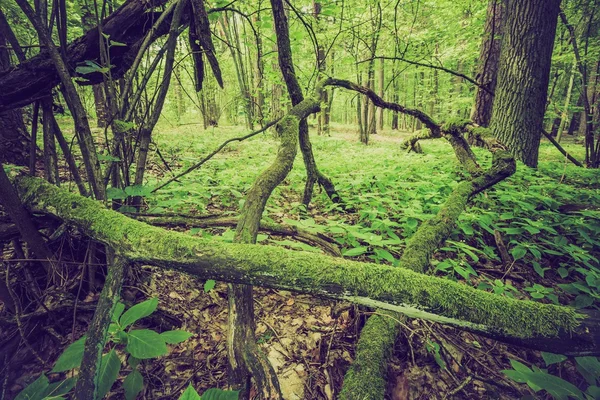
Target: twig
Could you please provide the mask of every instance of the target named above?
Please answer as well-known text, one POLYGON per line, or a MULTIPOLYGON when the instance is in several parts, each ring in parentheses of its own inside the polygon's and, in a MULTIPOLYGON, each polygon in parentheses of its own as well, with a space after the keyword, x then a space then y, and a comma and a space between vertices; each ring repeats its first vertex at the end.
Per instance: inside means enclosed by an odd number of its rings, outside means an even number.
POLYGON ((473 380, 472 376, 468 376, 460 385, 451 391, 447 393, 444 397, 444 399, 445 399, 456 394, 462 390, 465 389, 463 388, 473 380))
POLYGON ((18 330, 23 341, 25 345, 42 365, 45 370, 47 368, 47 364, 41 357, 37 351, 33 348, 27 339, 26 335, 23 328, 20 317, 20 304, 13 291, 10 287, 9 275, 10 269, 10 264, 6 263, 3 263, 6 269, 5 281, 9 294, 13 301, 15 309, 15 318, 17 325, 18 330))
POLYGON ((582 163, 577 160, 568 153, 551 135, 544 130, 540 131, 562 154, 574 164, 580 167, 584 167, 582 163))
POLYGON ((265 131, 279 122, 282 119, 280 118, 266 124, 263 128, 260 129, 242 137, 238 137, 230 139, 224 142, 212 152, 200 161, 187 169, 171 178, 165 182, 161 184, 152 190, 152 194, 153 193, 164 187, 174 181, 189 173, 198 168, 202 165, 209 160, 219 152, 227 145, 232 142, 238 141, 242 141, 257 135, 265 131))

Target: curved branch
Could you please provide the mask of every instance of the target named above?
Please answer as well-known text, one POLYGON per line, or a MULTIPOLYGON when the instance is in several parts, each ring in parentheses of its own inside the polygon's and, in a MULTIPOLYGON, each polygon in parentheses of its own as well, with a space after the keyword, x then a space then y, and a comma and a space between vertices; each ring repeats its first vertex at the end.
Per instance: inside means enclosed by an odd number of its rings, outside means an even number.
POLYGON ((383 99, 370 89, 356 84, 350 81, 332 78, 328 78, 323 82, 323 86, 335 86, 358 92, 366 96, 378 107, 388 109, 409 115, 421 121, 432 133, 436 138, 441 136, 440 125, 433 120, 429 115, 418 109, 414 109, 408 108, 396 103, 388 102, 383 99))
POLYGON ((393 60, 402 61, 410 64, 424 67, 439 70, 461 78, 462 78, 492 95, 494 95, 494 92, 488 88, 485 84, 481 84, 474 79, 466 75, 449 69, 441 66, 437 66, 432 64, 428 64, 415 61, 400 57, 377 56, 368 59, 362 60, 358 63, 370 62, 372 59, 393 60))

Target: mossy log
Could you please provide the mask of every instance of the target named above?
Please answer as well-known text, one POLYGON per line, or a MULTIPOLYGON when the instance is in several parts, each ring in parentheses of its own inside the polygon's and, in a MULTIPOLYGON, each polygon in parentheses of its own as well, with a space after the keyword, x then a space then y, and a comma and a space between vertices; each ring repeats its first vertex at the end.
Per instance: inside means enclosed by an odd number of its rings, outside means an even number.
POLYGON ((382 311, 379 315, 372 315, 367 321, 360 334, 360 338, 356 350, 356 357, 351 367, 345 375, 342 390, 339 397, 340 400, 380 399, 384 397, 387 381, 386 377, 387 365, 386 361, 393 350, 393 346, 400 328, 397 314, 389 311, 382 311))
POLYGON ((288 250, 271 246, 225 243, 150 226, 107 209, 99 203, 50 184, 41 179, 29 177, 18 177, 13 180, 26 208, 52 214, 77 227, 94 239, 108 245, 120 255, 133 262, 176 270, 204 278, 288 290, 349 301, 367 306, 400 312, 409 316, 457 326, 507 342, 542 350, 565 354, 600 354, 598 343, 600 338, 598 314, 577 312, 570 308, 502 297, 445 279, 428 276, 406 269, 352 261, 311 253, 288 250))

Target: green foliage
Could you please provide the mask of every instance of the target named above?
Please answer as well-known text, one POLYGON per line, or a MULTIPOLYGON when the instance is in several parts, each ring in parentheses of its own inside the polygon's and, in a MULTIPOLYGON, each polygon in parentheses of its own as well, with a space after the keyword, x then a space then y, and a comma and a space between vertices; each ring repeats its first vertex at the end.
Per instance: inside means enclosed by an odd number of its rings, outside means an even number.
MULTIPOLYGON (((585 393, 577 387, 561 378, 551 374, 546 370, 533 365, 531 369, 517 361, 511 359, 512 370, 504 370, 503 373, 515 381, 521 383, 527 383, 529 387, 537 393, 542 390, 547 391, 554 399, 561 400, 567 400, 568 398, 583 399, 589 400, 598 398, 600 391, 597 385, 600 378, 600 361, 595 357, 587 356, 589 357, 576 357, 575 361, 577 369, 584 378, 588 385, 585 393)), ((566 361, 568 357, 561 355, 542 352, 542 356, 547 367, 566 361)))
MULTIPOLYGON (((98 371, 98 391, 97 399, 102 399, 110 390, 118 378, 122 365, 119 354, 124 353, 128 355, 128 363, 131 370, 123 382, 126 400, 133 400, 144 388, 144 379, 138 367, 141 360, 159 357, 168 353, 167 344, 178 344, 190 338, 193 334, 180 330, 167 331, 160 334, 152 330, 146 329, 140 329, 126 330, 141 319, 150 315, 157 309, 158 299, 152 298, 129 308, 126 312, 124 303, 118 303, 115 307, 111 320, 108 341, 119 347, 112 347, 107 353, 102 356, 98 371)), ((66 394, 76 385, 76 376, 56 383, 50 384, 43 373, 37 380, 28 386, 18 395, 17 399, 48 399, 57 399, 66 394)), ((86 336, 84 335, 65 349, 57 361, 51 372, 55 373, 68 371, 79 367, 83 358, 86 336)))
POLYGON ((440 353, 440 346, 437 342, 431 341, 427 341, 425 345, 427 351, 433 355, 436 362, 441 369, 445 369, 447 368, 446 363, 440 353))
POLYGON ((215 287, 216 283, 216 281, 212 280, 207 280, 204 285, 204 292, 206 293, 213 289, 215 287))
POLYGON ((517 361, 511 359, 511 364, 514 369, 502 371, 505 375, 519 383, 527 383, 530 388, 536 392, 544 390, 551 394, 555 399, 562 400, 566 400, 570 397, 578 399, 583 399, 583 393, 574 385, 558 377, 547 373, 547 371, 540 369, 534 365, 531 369, 517 361))
POLYGON ((179 400, 237 400, 239 396, 239 391, 229 391, 218 389, 208 389, 201 397, 197 392, 190 384, 179 398, 179 400))

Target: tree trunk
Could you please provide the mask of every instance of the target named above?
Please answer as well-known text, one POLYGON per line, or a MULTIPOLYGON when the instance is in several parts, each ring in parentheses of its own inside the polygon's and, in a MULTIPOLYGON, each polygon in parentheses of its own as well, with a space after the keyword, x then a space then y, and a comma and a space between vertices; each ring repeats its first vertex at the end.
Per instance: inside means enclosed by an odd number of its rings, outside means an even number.
POLYGON ((489 92, 495 92, 497 81, 497 74, 504 28, 505 12, 504 0, 489 0, 482 44, 478 64, 478 71, 476 80, 481 84, 485 86, 489 91, 484 90, 480 87, 477 88, 475 100, 471 115, 471 120, 477 124, 486 127, 489 125, 491 119, 494 96, 489 92))
POLYGON ((223 30, 227 39, 231 45, 229 46, 234 63, 237 78, 241 96, 243 100, 244 106, 247 130, 253 130, 253 123, 254 119, 253 112, 252 98, 247 78, 246 69, 241 52, 240 43, 236 20, 236 14, 231 14, 226 12, 221 21, 223 26, 223 30), (232 22, 230 23, 230 17, 232 22))
POLYGON ((539 146, 548 89, 550 65, 559 10, 560 0, 507 0, 506 5, 506 21, 504 38, 499 63, 498 82, 490 125, 495 136, 500 142, 506 145, 514 156, 530 167, 537 167, 539 146), (523 40, 524 36, 530 40, 523 40))
POLYGON ((27 208, 51 213, 78 227, 93 238, 115 249, 118 254, 133 262, 177 270, 208 279, 217 279, 227 282, 242 283, 309 293, 404 313, 410 316, 428 319, 461 327, 509 342, 563 354, 600 355, 600 326, 595 312, 588 313, 588 318, 571 308, 500 296, 442 278, 423 275, 407 269, 345 260, 319 254, 293 251, 275 247, 213 241, 155 227, 131 219, 124 215, 104 208, 100 203, 52 185, 38 178, 20 177, 13 181, 27 208))
MULTIPOLYGON (((379 78, 378 82, 379 88, 379 97, 384 98, 384 59, 380 59, 380 65, 378 77, 379 78)), ((382 130, 384 126, 384 110, 383 108, 379 108, 378 119, 378 130, 382 130)))
MULTIPOLYGON (((27 131, 23 119, 21 109, 15 109, 0 113, 0 163, 8 163, 22 166, 26 166, 28 161, 28 149, 29 143, 27 131)), ((3 15, 0 13, 0 71, 9 70, 12 64, 10 54, 6 47, 10 44, 13 48, 21 50, 17 42, 12 44, 7 36, 14 34, 5 20, 3 15)), ((12 41, 16 41, 15 37, 12 41)))
POLYGON ((571 100, 572 91, 574 83, 574 79, 577 71, 577 64, 575 59, 571 73, 565 99, 565 103, 561 117, 561 119, 556 138, 557 143, 560 143, 564 129, 566 125, 568 119, 569 113, 569 108, 571 100))

